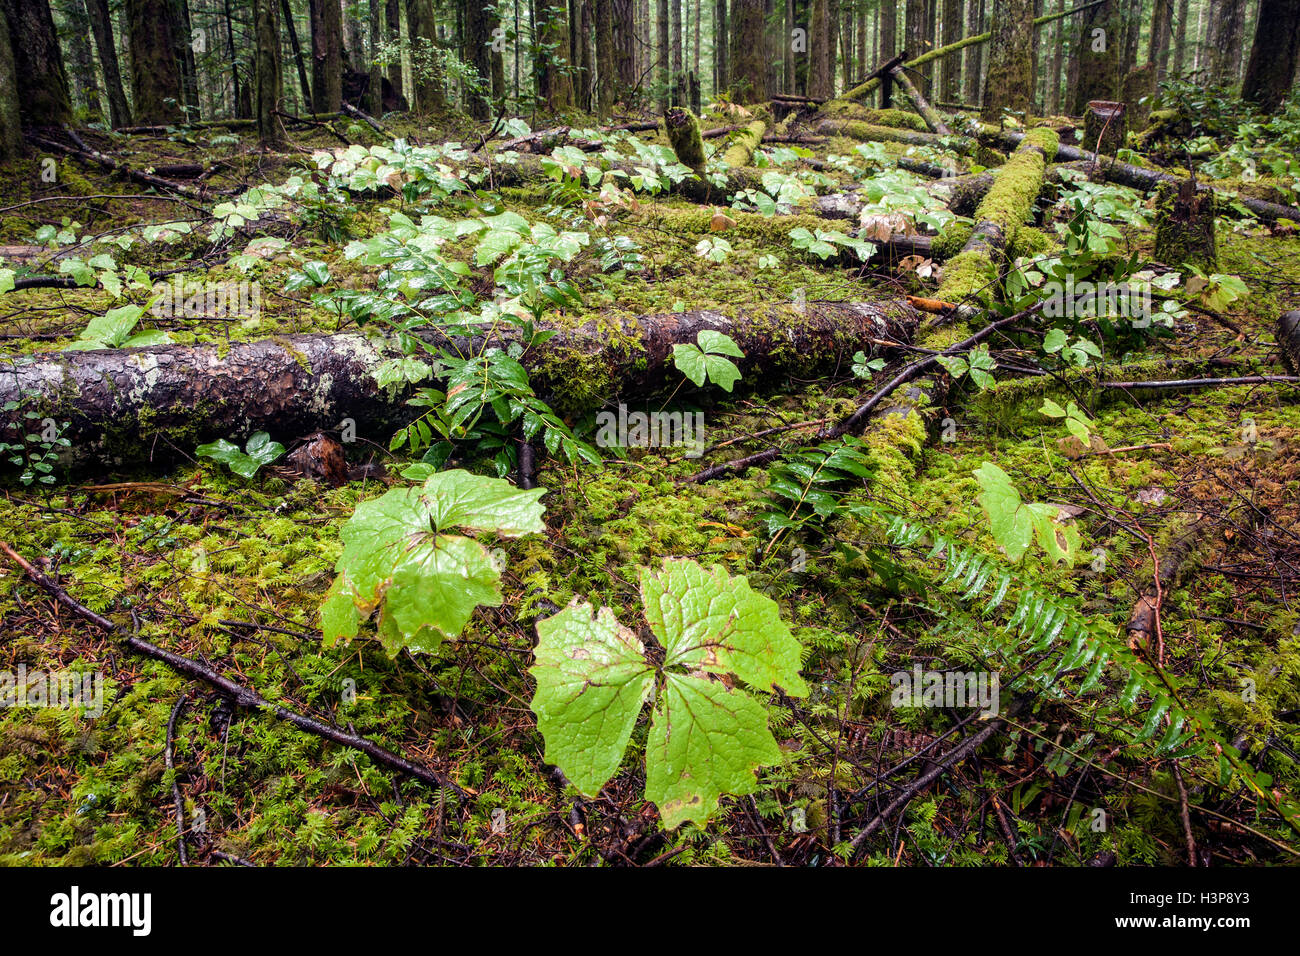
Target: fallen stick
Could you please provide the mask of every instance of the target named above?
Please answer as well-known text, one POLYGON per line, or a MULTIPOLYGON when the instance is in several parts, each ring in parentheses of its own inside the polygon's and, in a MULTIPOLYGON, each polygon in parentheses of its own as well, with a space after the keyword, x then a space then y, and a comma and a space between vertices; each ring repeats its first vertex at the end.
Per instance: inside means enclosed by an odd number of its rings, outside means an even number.
POLYGON ((37 134, 29 134, 28 138, 31 142, 72 157, 121 173, 131 179, 146 185, 198 199, 203 198, 203 192, 192 187, 170 181, 129 167, 96 150, 71 147, 37 134))
POLYGON ((913 83, 901 66, 896 66, 890 71, 893 78, 911 101, 932 132, 939 135, 948 136, 953 135, 953 131, 949 128, 941 116, 926 100, 919 90, 913 83))
POLYGON ((83 605, 4 542, 0 540, 0 549, 36 584, 43 588, 60 604, 106 633, 120 639, 128 649, 167 664, 184 675, 207 683, 233 704, 244 709, 268 713, 307 732, 366 754, 378 762, 435 786, 448 788, 461 799, 476 792, 460 786, 445 775, 424 765, 414 763, 369 740, 269 701, 256 692, 225 677, 206 665, 158 647, 131 634, 126 634, 113 622, 83 605))

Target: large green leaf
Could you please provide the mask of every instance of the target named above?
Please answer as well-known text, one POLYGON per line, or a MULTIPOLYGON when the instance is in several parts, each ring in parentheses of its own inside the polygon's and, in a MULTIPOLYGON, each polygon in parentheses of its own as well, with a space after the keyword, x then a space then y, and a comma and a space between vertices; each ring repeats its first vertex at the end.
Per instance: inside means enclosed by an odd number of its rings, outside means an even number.
POLYGON ((378 633, 386 649, 394 655, 404 647, 413 651, 436 652, 444 639, 457 637, 478 605, 500 605, 499 572, 486 548, 470 538, 444 533, 446 528, 457 527, 512 536, 543 532, 541 496, 546 489, 519 491, 507 482, 457 470, 432 474, 420 488, 392 488, 381 497, 360 503, 341 533, 344 548, 336 566, 337 575, 321 611, 323 635, 327 643, 356 636, 360 622, 382 605, 378 633))
POLYGON ((978 499, 989 517, 991 534, 1012 562, 1020 561, 1035 536, 1050 559, 1055 562, 1072 562, 1079 547, 1079 532, 1073 524, 1061 522, 1059 506, 1042 503, 1025 503, 1005 472, 993 463, 985 462, 973 472, 982 489, 978 499))
POLYGON ((539 639, 531 672, 538 683, 532 706, 546 743, 545 760, 561 767, 578 790, 594 795, 617 770, 640 711, 653 689, 654 671, 644 656, 644 647, 632 631, 618 623, 610 608, 603 608, 593 616, 591 605, 576 599, 568 608, 537 624, 539 639))
POLYGON ((729 690, 723 683, 681 674, 669 674, 652 720, 647 748, 647 770, 646 797, 657 805, 666 827, 674 828, 687 820, 702 822, 716 810, 719 798, 723 793, 746 794, 756 791, 755 769, 781 762, 779 747, 768 729, 764 709, 755 699, 738 690, 729 690))
POLYGON ((729 681, 732 675, 761 692, 779 687, 792 696, 804 696, 808 689, 798 673, 800 650, 773 601, 753 591, 744 577, 731 577, 721 566, 708 569, 689 559, 668 559, 660 571, 642 571, 641 590, 647 620, 665 651, 662 665, 655 666, 632 631, 620 624, 608 607, 593 616, 591 606, 579 601, 538 625, 533 708, 546 743, 546 759, 556 764, 582 792, 593 796, 617 770, 644 702, 658 689, 647 750, 647 798, 657 803, 666 826, 673 828, 688 820, 703 822, 716 810, 721 794, 754 792, 756 769, 780 762, 780 749, 768 728, 763 704, 729 681))

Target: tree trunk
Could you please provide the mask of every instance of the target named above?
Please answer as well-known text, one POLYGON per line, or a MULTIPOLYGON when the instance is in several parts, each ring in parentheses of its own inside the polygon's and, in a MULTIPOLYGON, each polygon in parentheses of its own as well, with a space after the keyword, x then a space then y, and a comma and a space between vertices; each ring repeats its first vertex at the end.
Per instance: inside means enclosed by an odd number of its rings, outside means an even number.
POLYGON ((445 107, 445 97, 441 74, 436 57, 436 23, 432 0, 407 0, 408 34, 412 51, 413 82, 416 110, 426 116, 445 107))
POLYGON ((254 30, 256 45, 255 63, 256 73, 255 106, 259 144, 264 149, 275 150, 282 149, 285 145, 283 125, 275 112, 280 108, 283 89, 280 56, 280 40, 275 0, 254 0, 254 30))
MULTIPOLYGON (((975 45, 964 50, 965 64, 965 102, 978 105, 981 95, 982 87, 981 80, 983 72, 983 46, 975 45)), ((985 18, 985 0, 967 0, 969 17, 966 32, 967 37, 982 34, 985 18)))
POLYGON ((181 105, 182 97, 180 73, 175 55, 175 39, 172 32, 172 19, 168 14, 168 0, 127 0, 126 6, 130 25, 129 32, 136 122, 148 125, 164 125, 178 122, 182 117, 181 105))
POLYGON ((564 0, 540 0, 538 13, 541 18, 541 41, 551 49, 543 55, 541 78, 541 92, 551 112, 557 113, 563 110, 572 109, 574 105, 574 94, 568 55, 571 45, 569 34, 567 5, 564 0))
MULTIPOLYGON (((385 9, 385 19, 388 38, 395 50, 399 47, 401 36, 401 5, 400 0, 386 0, 385 9)), ((404 95, 404 84, 402 62, 402 58, 400 54, 393 57, 388 66, 388 79, 396 95, 400 97, 404 95)))
POLYGON ((1163 81, 1167 74, 1167 62, 1172 31, 1172 0, 1153 0, 1153 9, 1151 26, 1150 61, 1154 68, 1157 83, 1163 81))
POLYGON ((728 89, 730 84, 729 61, 729 40, 727 0, 715 0, 714 14, 715 18, 714 29, 715 83, 714 91, 715 96, 728 89))
POLYGON ((380 59, 380 50, 383 33, 383 0, 369 0, 368 9, 369 80, 368 85, 367 109, 373 117, 380 118, 384 113, 383 90, 383 69, 380 59))
MULTIPOLYGON (((402 354, 395 341, 352 334, 283 336, 258 342, 32 355, 0 364, 0 405, 10 400, 71 424, 65 434, 80 465, 148 462, 174 444, 185 449, 214 438, 239 438, 262 429, 281 441, 337 426, 345 417, 354 420, 358 433, 380 443, 413 416, 405 401, 410 391, 379 388, 372 374, 381 361, 402 354)), ((747 386, 821 374, 844 365, 857 350, 879 355, 881 340, 909 343, 920 316, 902 300, 876 302, 756 306, 738 309, 734 315, 702 311, 607 319, 560 331, 545 346, 527 351, 523 359, 537 393, 566 415, 591 409, 590 395, 603 402, 647 397, 681 382, 671 358, 675 344, 694 343, 702 329, 715 329, 731 336, 745 354, 737 360, 747 386), (599 369, 605 386, 576 393, 572 383, 588 383, 593 369, 599 369)), ((479 351, 485 343, 459 340, 452 344, 465 354, 479 351)))
POLYGON ((314 112, 312 96, 305 61, 299 41, 292 10, 288 0, 281 0, 281 19, 289 37, 298 75, 302 104, 303 112, 314 112))
POLYGON ((671 79, 672 100, 675 105, 686 105, 678 101, 677 93, 678 83, 683 71, 682 31, 682 0, 670 0, 670 17, 671 79))
MULTIPOLYGON (((949 103, 960 101, 961 57, 959 52, 948 57, 942 61, 942 84, 936 95, 938 100, 949 103)), ((942 0, 942 26, 941 41, 944 46, 954 43, 962 38, 961 0, 942 0)))
MULTIPOLYGON (((897 5, 886 1, 879 4, 880 55, 878 63, 874 64, 874 68, 878 68, 885 62, 893 58, 899 52, 897 46, 897 5)), ((885 106, 882 88, 882 97, 880 105, 885 106)))
POLYGON ((754 103, 767 99, 764 33, 764 0, 732 0, 731 13, 732 24, 731 53, 732 77, 731 88, 738 103, 754 103))
POLYGON ((490 56, 491 24, 484 0, 464 0, 464 61, 477 72, 482 87, 479 92, 467 91, 466 111, 477 120, 486 120, 490 114, 489 89, 491 70, 490 56))
POLYGON ((1211 82, 1232 87, 1239 81, 1242 59, 1245 14, 1248 0, 1221 0, 1211 17, 1209 30, 1211 55, 1211 82))
POLYGON ((8 25, 7 12, 0 6, 0 162, 10 161, 20 156, 23 150, 21 131, 21 116, 15 62, 8 25))
POLYGON ((241 70, 234 34, 234 17, 232 7, 232 0, 223 0, 226 31, 227 52, 229 59, 232 83, 233 102, 232 111, 235 118, 252 118, 252 103, 250 89, 252 80, 246 77, 241 78, 241 70))
POLYGON ((1242 88, 1242 98, 1255 103, 1266 113, 1277 112, 1290 90, 1296 73, 1297 61, 1300 56, 1300 0, 1262 0, 1254 38, 1242 88))
POLYGON ((129 126, 133 122, 122 83, 119 61, 114 41, 108 4, 108 0, 87 0, 87 11, 104 79, 105 90, 108 98, 111 123, 113 127, 129 126))
MULTIPOLYGON (((334 0, 310 0, 310 12, 313 68, 312 73, 313 109, 315 113, 335 113, 342 108, 342 29, 340 8, 334 0)), ((412 8, 423 0, 411 0, 412 8)))
POLYGON ((85 0, 62 0, 61 10, 67 26, 66 35, 69 58, 69 77, 71 82, 74 105, 82 107, 93 122, 103 119, 103 110, 90 40, 90 25, 85 0))
POLYGON ((831 67, 833 59, 829 44, 828 0, 811 0, 811 7, 808 37, 808 53, 809 61, 807 83, 807 95, 815 99, 822 100, 830 99, 832 92, 831 67))
POLYGON ((71 121, 73 117, 66 75, 48 0, 0 0, 0 5, 7 17, 21 114, 25 123, 36 126, 58 125, 71 121))
POLYGON ((1175 77, 1181 79, 1183 74, 1186 60, 1187 30, 1190 11, 1190 0, 1179 0, 1177 18, 1176 30, 1173 43, 1173 62, 1172 69, 1175 77))
POLYGON ((614 42, 614 0, 594 0, 595 12, 596 103, 596 110, 599 116, 608 118, 613 108, 616 77, 614 42))
POLYGON ((671 102, 672 88, 671 65, 669 0, 656 0, 656 26, 657 80, 659 87, 659 104, 661 113, 665 112, 671 102))
POLYGON ((1016 112, 1029 112, 1032 99, 1032 69, 1030 46, 1033 39, 1033 0, 992 0, 991 36, 988 73, 983 100, 982 115, 989 120, 999 117, 1004 108, 1016 112))
POLYGON ((612 6, 613 56, 612 67, 609 79, 610 85, 609 95, 611 104, 623 97, 636 86, 639 80, 638 60, 639 54, 635 16, 637 4, 634 0, 609 0, 612 6))
POLYGON ((1079 52, 1075 59, 1078 65, 1078 80, 1072 84, 1072 97, 1067 106, 1071 115, 1082 115, 1089 100, 1117 100, 1120 84, 1119 69, 1121 46, 1117 41, 1121 36, 1115 0, 1105 0, 1100 5, 1086 10, 1075 17, 1078 22, 1079 52))
POLYGON ((175 58, 180 77, 181 98, 186 122, 196 122, 201 120, 198 79, 193 46, 195 32, 192 27, 188 0, 171 0, 169 8, 172 18, 172 33, 175 44, 175 58))

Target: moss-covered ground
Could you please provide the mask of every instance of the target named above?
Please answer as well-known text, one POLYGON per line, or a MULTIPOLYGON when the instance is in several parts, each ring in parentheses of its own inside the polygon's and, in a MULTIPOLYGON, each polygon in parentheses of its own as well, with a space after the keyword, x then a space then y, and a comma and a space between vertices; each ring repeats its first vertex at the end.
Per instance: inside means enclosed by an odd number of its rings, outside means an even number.
MULTIPOLYGON (((913 666, 971 668, 981 657, 981 624, 947 620, 923 596, 898 590, 866 556, 884 542, 875 523, 844 515, 772 541, 761 518, 775 507, 763 468, 700 485, 686 482, 702 465, 766 448, 765 429, 792 444, 848 413, 883 381, 855 378, 848 353, 839 367, 726 394, 685 386, 672 397, 676 407, 704 407, 710 451, 702 461, 676 449, 611 449, 601 471, 543 457, 535 480, 545 489, 547 534, 506 542, 503 606, 482 609, 440 656, 386 656, 370 630, 349 646, 323 647, 318 612, 341 550, 340 529, 358 502, 384 492, 406 460, 371 435, 364 454, 385 459, 387 476, 331 488, 266 469, 248 481, 207 460, 159 470, 65 476, 49 487, 6 478, 0 538, 121 629, 216 668, 271 700, 369 737, 447 775, 472 796, 429 787, 263 713, 242 711, 162 663, 130 653, 0 560, 0 672, 69 670, 104 675, 103 715, 29 706, 0 710, 0 864, 176 864, 175 790, 182 796, 193 859, 268 864, 703 864, 745 861, 825 865, 846 857, 846 843, 965 713, 890 707, 890 674, 913 666), (769 720, 786 758, 755 797, 731 798, 711 825, 666 832, 644 794, 644 718, 619 773, 596 799, 584 799, 547 765, 530 702, 533 623, 576 596, 612 608, 626 625, 641 625, 637 569, 673 555, 721 564, 776 600, 802 646, 809 698, 769 700, 769 720)), ((972 472, 989 460, 1007 471, 1026 501, 1059 503, 1075 516, 1085 552, 1073 567, 1056 567, 1032 552, 1019 571, 1117 631, 1152 578, 1153 560, 1179 528, 1208 515, 1218 519, 1163 602, 1163 668, 1283 794, 1300 780, 1300 613, 1293 604, 1300 568, 1300 409, 1293 386, 1121 391, 1098 382, 1200 377, 1213 362, 1232 362, 1235 375, 1280 374, 1273 328, 1300 286, 1300 240, 1257 227, 1234 233, 1224 220, 1219 272, 1240 276, 1251 292, 1220 310, 1240 331, 1190 311, 1169 335, 1106 343, 1098 370, 1027 378, 1005 373, 984 393, 959 380, 932 421, 894 415, 867 433, 874 478, 842 491, 847 502, 880 503, 995 555, 972 472), (1045 397, 1084 408, 1107 450, 1084 449, 1038 409, 1045 397)), ((1081 701, 1044 698, 1008 724, 981 758, 955 769, 867 843, 858 861, 912 865, 1010 863, 1178 863, 1186 856, 1173 763, 1112 735, 1081 701)), ((614 278, 587 252, 567 268, 584 297, 567 321, 702 308, 736 311, 762 303, 895 297, 936 287, 908 270, 828 267, 790 244, 788 219, 722 231, 732 250, 721 264, 696 254, 714 212, 661 196, 601 227, 638 243, 643 268, 614 278)), ((118 258, 200 281, 258 280, 265 289, 260 316, 229 323, 147 318, 179 343, 259 338, 291 331, 334 331, 344 324, 283 283, 307 261, 322 259, 342 287, 373 288, 378 271, 341 255, 345 240, 372 236, 409 205, 392 196, 360 200, 342 223, 294 219, 269 258, 243 258, 255 228, 214 246, 195 237, 171 248, 133 247, 118 258)), ((28 245, 36 228, 70 218, 92 233, 201 213, 150 198, 36 200, 61 196, 142 195, 133 184, 64 161, 57 185, 42 184, 35 161, 3 170, 0 241, 28 245)), ((1300 841, 1240 785, 1218 786, 1216 761, 1207 755, 1180 762, 1199 846, 1215 863, 1294 862, 1300 841)), ((224 190, 283 180, 307 154, 267 157, 238 135, 216 132, 117 141, 114 155, 139 168, 181 161, 220 165, 210 182, 224 190)), ((8 357, 61 347, 113 303, 101 289, 33 289, 0 295, 0 344, 8 357)), ((546 188, 504 189, 502 206, 543 222, 546 188)), ((1035 335, 1014 333, 989 345, 1010 367, 1038 353, 1035 335)), ((451 117, 443 126, 394 130, 425 142, 474 137, 451 117)), ((325 130, 292 132, 305 149, 339 146, 325 130)), ((555 405, 581 407, 593 384, 576 380, 555 405)), ((1151 230, 1127 230, 1125 244, 1150 251, 1151 230)), ((462 466, 491 474, 490 462, 463 448, 462 466)), ((942 327, 924 342, 941 349, 956 336, 942 327)), ((343 135, 365 143, 372 132, 348 123, 343 135)), ((850 146, 840 139, 817 148, 820 159, 850 146)), ((442 249, 467 262, 470 243, 442 249)))

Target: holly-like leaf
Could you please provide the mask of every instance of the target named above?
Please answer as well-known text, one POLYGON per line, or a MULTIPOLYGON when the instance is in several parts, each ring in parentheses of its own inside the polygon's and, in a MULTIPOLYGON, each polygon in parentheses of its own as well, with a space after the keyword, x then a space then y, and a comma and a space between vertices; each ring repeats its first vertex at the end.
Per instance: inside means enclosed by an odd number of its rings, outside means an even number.
POLYGON ((646 619, 664 650, 664 662, 656 668, 631 630, 619 624, 610 608, 602 608, 594 617, 590 606, 580 601, 538 625, 533 709, 546 742, 546 760, 556 763, 582 792, 593 796, 617 770, 644 702, 656 698, 647 749, 647 798, 657 803, 666 826, 673 829, 688 819, 703 823, 716 809, 721 794, 754 792, 756 769, 781 762, 780 749, 769 730, 763 705, 741 688, 731 686, 731 676, 762 692, 779 687, 792 696, 806 696, 808 689, 799 674, 800 649, 772 600, 752 590, 744 577, 731 577, 722 567, 705 568, 689 559, 668 559, 659 571, 643 570, 640 584, 646 619))
POLYGON ((360 503, 341 533, 344 548, 336 566, 337 576, 322 608, 322 627, 326 643, 356 637, 360 622, 383 605, 377 632, 386 649, 394 655, 404 647, 414 651, 434 653, 445 639, 457 637, 478 605, 500 605, 499 571, 485 547, 469 538, 445 533, 451 526, 512 536, 543 532, 541 496, 546 489, 519 491, 507 482, 455 470, 432 474, 421 487, 391 489, 381 497, 360 503))

